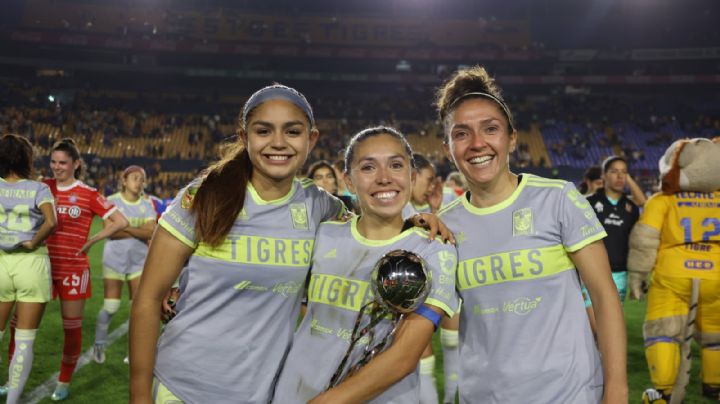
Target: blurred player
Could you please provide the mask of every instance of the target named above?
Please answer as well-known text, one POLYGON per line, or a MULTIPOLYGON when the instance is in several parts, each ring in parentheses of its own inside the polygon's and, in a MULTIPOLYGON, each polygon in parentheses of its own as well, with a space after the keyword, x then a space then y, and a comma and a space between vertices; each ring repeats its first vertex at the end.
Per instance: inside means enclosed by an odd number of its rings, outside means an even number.
POLYGON ((137 165, 131 165, 122 172, 121 192, 109 196, 107 200, 115 205, 129 221, 130 225, 124 229, 115 233, 105 242, 103 256, 104 294, 104 301, 103 306, 97 317, 93 358, 96 363, 105 363, 105 346, 107 342, 108 330, 112 317, 120 307, 123 282, 127 282, 129 290, 129 299, 131 303, 137 289, 148 249, 148 243, 154 231, 156 220, 156 213, 155 208, 151 200, 143 195, 143 191, 146 181, 145 170, 137 165))
POLYGON ((0 386, 0 396, 7 395, 7 403, 18 403, 33 364, 33 347, 37 331, 46 304, 51 298, 51 278, 48 251, 44 244, 45 239, 51 234, 57 224, 53 198, 48 186, 40 182, 30 180, 32 171, 33 153, 31 144, 26 138, 11 134, 0 137, 0 341, 11 311, 16 305, 16 322, 15 337, 17 345, 9 365, 7 385, 0 386))
POLYGON ((344 202, 346 208, 350 211, 354 210, 352 198, 346 195, 338 195, 338 179, 336 175, 334 167, 328 162, 323 159, 312 164, 308 169, 306 177, 314 181, 315 185, 325 190, 332 195, 337 197, 344 202))
MULTIPOLYGON (((364 130, 351 139, 346 152, 346 184, 358 197, 362 215, 348 222, 328 222, 320 225, 313 254, 313 265, 308 289, 309 309, 294 337, 292 346, 276 387, 274 403, 336 403, 357 402, 388 403, 418 403, 420 392, 418 388, 418 360, 443 315, 451 316, 458 305, 454 285, 456 254, 454 246, 438 242, 428 243, 428 233, 411 227, 405 229, 402 210, 412 195, 414 174, 411 148, 402 134, 391 128, 379 127, 364 130), (412 251, 423 257, 432 276, 432 290, 423 307, 402 320, 388 348, 337 386, 325 391, 351 343, 343 332, 353 328, 359 309, 372 298, 362 291, 370 289, 371 274, 376 263, 385 253, 396 249, 412 251)), ((375 332, 382 336, 391 329, 391 322, 384 321, 377 325, 375 332)), ((349 358, 353 364, 365 349, 360 343, 349 358)))
POLYGON ((90 268, 87 253, 91 246, 126 227, 128 223, 124 216, 95 189, 78 180, 82 169, 79 151, 72 139, 62 139, 51 148, 50 164, 54 179, 45 180, 55 198, 58 225, 56 230, 47 240, 52 270, 53 286, 53 295, 60 297, 64 334, 64 341, 62 359, 57 385, 51 397, 52 401, 60 401, 69 397, 69 385, 81 352, 82 340, 82 322, 85 300, 91 297, 90 276, 90 268), (88 238, 90 229, 94 216, 100 216, 105 222, 105 227, 97 233, 88 238))
POLYGON ((463 194, 466 190, 466 186, 463 174, 457 171, 452 171, 454 172, 449 173, 447 177, 443 186, 443 197, 442 204, 443 206, 448 204, 463 194))
POLYGON ((591 166, 586 170, 584 174, 583 181, 580 185, 578 189, 579 192, 584 195, 590 195, 603 186, 603 175, 602 168, 598 166, 591 166))
POLYGON ((416 177, 409 202, 403 210, 403 216, 408 217, 416 213, 434 213, 438 211, 442 202, 442 184, 440 179, 436 177, 436 170, 433 164, 424 156, 418 153, 414 153, 413 156, 416 177))
POLYGON ((516 403, 529 401, 547 403, 628 403, 625 327, 617 293, 613 285, 605 249, 601 240, 606 234, 588 203, 571 183, 528 175, 517 175, 509 171, 509 154, 516 148, 517 136, 512 115, 499 90, 483 67, 460 70, 444 84, 438 92, 438 110, 444 128, 446 152, 468 181, 469 192, 442 210, 439 215, 456 234, 459 259, 457 281, 464 308, 460 315, 460 376, 459 389, 461 402, 516 403), (586 320, 576 268, 586 284, 596 305, 600 356, 586 320))

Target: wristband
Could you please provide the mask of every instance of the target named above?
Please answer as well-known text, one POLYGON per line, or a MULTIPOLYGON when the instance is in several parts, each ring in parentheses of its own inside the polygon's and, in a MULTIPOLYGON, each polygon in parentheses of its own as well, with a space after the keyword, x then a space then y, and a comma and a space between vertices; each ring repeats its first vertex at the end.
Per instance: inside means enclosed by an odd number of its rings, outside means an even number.
POLYGON ((433 323, 435 330, 438 326, 439 325, 443 315, 437 313, 425 305, 421 305, 414 313, 424 317, 433 323))

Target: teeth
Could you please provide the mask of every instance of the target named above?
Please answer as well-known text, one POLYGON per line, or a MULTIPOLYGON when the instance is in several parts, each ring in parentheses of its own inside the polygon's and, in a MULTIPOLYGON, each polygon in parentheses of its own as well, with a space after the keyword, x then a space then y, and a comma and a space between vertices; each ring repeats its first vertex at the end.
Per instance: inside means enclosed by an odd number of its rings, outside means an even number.
POLYGON ((283 155, 268 155, 268 158, 271 160, 280 161, 284 161, 289 159, 289 156, 283 155))
POLYGON ((387 191, 389 192, 384 192, 376 193, 374 196, 375 198, 380 199, 391 199, 395 197, 398 193, 399 192, 393 191, 387 191))
POLYGON ((473 164, 482 164, 489 163, 493 158, 493 156, 479 156, 481 157, 476 157, 469 160, 470 163, 473 164))

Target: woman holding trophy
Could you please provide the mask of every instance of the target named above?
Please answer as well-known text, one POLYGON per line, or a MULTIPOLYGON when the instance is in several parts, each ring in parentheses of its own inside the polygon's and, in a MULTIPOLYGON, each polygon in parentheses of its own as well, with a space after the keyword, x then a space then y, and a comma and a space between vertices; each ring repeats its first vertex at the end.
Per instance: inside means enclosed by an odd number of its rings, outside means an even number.
POLYGON ((518 175, 509 171, 509 154, 515 150, 518 136, 510 110, 493 80, 482 67, 458 71, 439 90, 437 103, 445 134, 445 151, 469 182, 469 191, 442 209, 439 215, 459 240, 457 279, 459 293, 463 300, 463 309, 460 315, 460 373, 459 390, 462 403, 521 403, 530 401, 541 403, 628 403, 625 329, 620 302, 612 280, 608 259, 602 240, 606 235, 591 206, 571 183, 524 174, 518 175), (578 272, 596 305, 599 353, 588 324, 581 293, 578 272))
POLYGON ((327 222, 320 225, 313 252, 312 267, 307 292, 309 303, 307 313, 294 337, 292 345, 276 387, 273 401, 277 403, 335 403, 340 402, 419 403, 417 363, 443 315, 452 316, 457 307, 455 288, 456 251, 453 245, 430 241, 427 232, 420 229, 404 226, 402 210, 410 198, 414 177, 412 151, 404 136, 392 128, 378 127, 361 131, 350 141, 345 154, 346 171, 345 180, 352 192, 358 195, 362 215, 347 222, 327 222), (372 275, 389 259, 417 260, 426 264, 428 295, 421 306, 423 296, 410 296, 415 302, 413 311, 401 317, 374 313, 377 306, 366 315, 365 307, 383 287, 396 287, 400 273, 406 274, 412 265, 380 281, 372 275))

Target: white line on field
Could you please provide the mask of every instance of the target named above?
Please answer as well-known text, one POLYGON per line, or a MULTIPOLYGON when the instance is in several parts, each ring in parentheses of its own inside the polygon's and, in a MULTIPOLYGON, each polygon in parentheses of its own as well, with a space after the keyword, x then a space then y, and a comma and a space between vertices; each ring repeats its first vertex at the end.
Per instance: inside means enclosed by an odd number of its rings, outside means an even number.
MULTIPOLYGON (((50 396, 54 390, 60 372, 56 372, 47 379, 44 383, 37 387, 30 393, 26 396, 24 401, 28 404, 36 404, 46 397, 50 396)), ((109 334, 106 346, 111 344, 116 340, 126 334, 128 330, 128 321, 126 321, 109 334)), ((79 357, 75 372, 92 361, 93 351, 93 347, 91 347, 79 357)))

